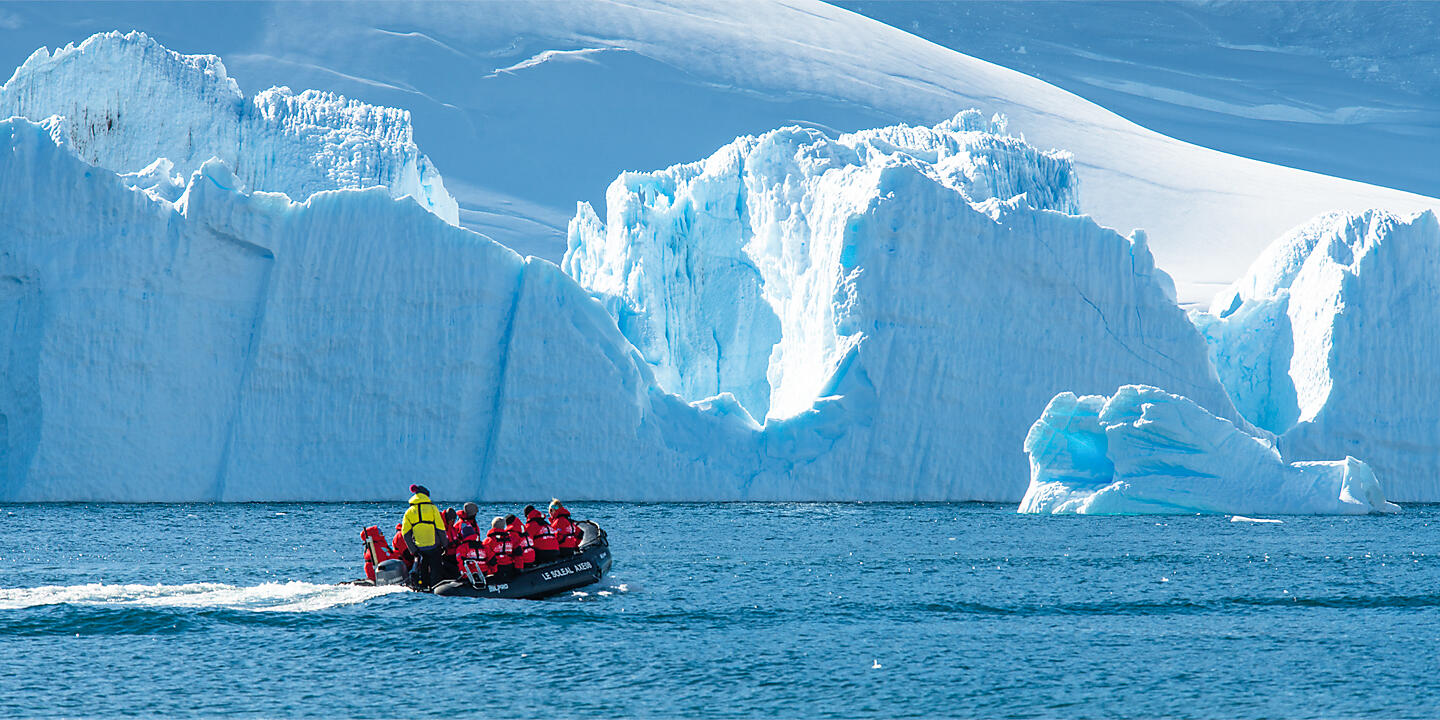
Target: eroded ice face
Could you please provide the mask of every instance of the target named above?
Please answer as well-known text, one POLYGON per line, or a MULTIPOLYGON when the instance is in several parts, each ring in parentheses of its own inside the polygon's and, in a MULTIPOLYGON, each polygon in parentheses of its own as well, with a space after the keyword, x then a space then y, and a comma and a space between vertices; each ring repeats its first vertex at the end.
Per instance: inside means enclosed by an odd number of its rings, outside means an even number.
MULTIPOLYGON (((972 109, 934 127, 892 126, 830 138, 815 130, 791 128, 739 139, 702 161, 650 173, 625 173, 607 192, 608 225, 583 203, 571 228, 565 270, 604 300, 628 338, 640 348, 665 388, 693 401, 729 392, 758 420, 789 418, 809 410, 832 380, 840 361, 866 332, 856 318, 868 299, 857 294, 863 254, 872 272, 883 260, 872 253, 882 231, 864 222, 871 206, 896 190, 885 174, 903 168, 924 176, 977 208, 985 201, 1017 198, 1033 209, 1078 213, 1077 184, 1069 154, 1041 151, 1003 133, 1003 120, 986 121, 972 109)), ((915 217, 909 222, 929 228, 936 243, 954 242, 943 218, 915 217)), ((922 253, 896 259, 897 263, 925 263, 922 253)))
POLYGON ((1402 501, 1427 501, 1440 495, 1440 466, 1435 449, 1440 440, 1433 399, 1440 388, 1440 367, 1433 362, 1434 345, 1440 326, 1440 224, 1432 211, 1407 215, 1375 211, 1325 214, 1279 238, 1241 279, 1219 295, 1209 311, 1194 313, 1195 322, 1206 335, 1217 372, 1244 417, 1279 436, 1281 448, 1288 458, 1316 460, 1355 454, 1375 467, 1391 498, 1402 501))

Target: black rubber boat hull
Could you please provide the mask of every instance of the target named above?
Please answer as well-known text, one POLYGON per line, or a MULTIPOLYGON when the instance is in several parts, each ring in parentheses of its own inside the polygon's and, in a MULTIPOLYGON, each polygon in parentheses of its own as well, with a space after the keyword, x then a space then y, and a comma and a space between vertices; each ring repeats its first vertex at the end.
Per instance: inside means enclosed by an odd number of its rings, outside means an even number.
POLYGON ((577 554, 530 568, 515 576, 500 582, 488 582, 483 585, 473 585, 464 579, 450 580, 437 584, 432 591, 435 595, 451 597, 474 597, 532 599, 544 598, 596 583, 609 571, 613 561, 605 532, 592 522, 583 521, 576 523, 582 531, 582 541, 577 554))
POLYGON ((448 580, 437 585, 432 592, 438 596, 540 599, 596 583, 601 579, 612 563, 608 546, 601 544, 564 559, 535 567, 502 582, 488 582, 484 585, 473 585, 464 580, 448 580))
MULTIPOLYGON (((610 570, 613 560, 609 548, 606 533, 595 523, 583 520, 576 522, 582 533, 581 543, 576 554, 530 568, 520 574, 500 582, 488 582, 484 585, 473 585, 462 578, 442 581, 429 591, 436 595, 455 597, 479 597, 525 599, 540 599, 596 583, 610 570)), ((366 579, 342 583, 374 587, 375 582, 366 579)), ((405 586, 420 592, 427 592, 406 582, 405 586)))

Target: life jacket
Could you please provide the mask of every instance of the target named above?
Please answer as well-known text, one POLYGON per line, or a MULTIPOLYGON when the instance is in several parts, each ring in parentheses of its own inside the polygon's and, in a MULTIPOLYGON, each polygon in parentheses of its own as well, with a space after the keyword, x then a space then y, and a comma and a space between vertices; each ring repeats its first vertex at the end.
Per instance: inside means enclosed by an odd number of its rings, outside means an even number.
POLYGON ((533 510, 528 516, 525 526, 526 532, 534 548, 538 551, 555 551, 559 549, 559 540, 550 526, 545 520, 543 515, 537 510, 533 510))
POLYGON ((447 528, 440 510, 436 507, 427 495, 417 492, 409 499, 409 507, 405 513, 402 522, 402 533, 413 537, 416 547, 410 549, 413 552, 427 551, 439 546, 445 541, 447 528))
POLYGON ((473 527, 467 524, 461 524, 462 530, 455 546, 454 557, 461 577, 467 580, 474 585, 483 585, 487 567, 488 554, 473 527))
POLYGON ((392 549, 376 526, 369 526, 362 531, 361 538, 365 548, 365 576, 373 582, 375 579, 375 566, 385 561, 400 557, 400 552, 392 549))
POLYGON ((463 539, 468 536, 473 536, 477 534, 473 527, 457 519, 457 521, 448 525, 446 529, 447 548, 446 555, 452 557, 456 556, 458 548, 463 539))
POLYGON ((502 567, 508 567, 514 565, 514 548, 510 534, 507 529, 492 529, 487 534, 483 542, 482 547, 486 555, 487 567, 487 574, 494 574, 495 570, 502 567))
POLYGON ((535 559, 534 547, 531 542, 530 537, 526 534, 525 529, 518 518, 506 528, 512 534, 512 538, 519 548, 521 553, 521 562, 517 563, 517 567, 521 567, 534 563, 535 559))
POLYGON ((475 532, 477 536, 481 536, 480 529, 485 526, 480 525, 477 518, 465 515, 463 512, 457 515, 457 524, 470 527, 475 532))
POLYGON ((557 537, 560 549, 577 549, 581 540, 579 528, 571 521, 569 512, 564 506, 560 506, 551 511, 551 518, 550 523, 557 537))

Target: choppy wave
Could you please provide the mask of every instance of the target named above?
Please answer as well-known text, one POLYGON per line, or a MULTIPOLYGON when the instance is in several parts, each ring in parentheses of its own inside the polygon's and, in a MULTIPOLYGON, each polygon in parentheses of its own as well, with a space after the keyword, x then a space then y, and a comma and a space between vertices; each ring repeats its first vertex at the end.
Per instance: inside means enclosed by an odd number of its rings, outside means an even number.
POLYGON ((260 612, 310 612, 359 603, 378 597, 407 590, 402 587, 368 587, 348 585, 326 585, 303 582, 286 582, 244 586, 215 583, 193 583, 176 585, 114 584, 95 583, 80 585, 21 588, 0 588, 0 610, 12 610, 55 605, 112 606, 246 610, 260 612))

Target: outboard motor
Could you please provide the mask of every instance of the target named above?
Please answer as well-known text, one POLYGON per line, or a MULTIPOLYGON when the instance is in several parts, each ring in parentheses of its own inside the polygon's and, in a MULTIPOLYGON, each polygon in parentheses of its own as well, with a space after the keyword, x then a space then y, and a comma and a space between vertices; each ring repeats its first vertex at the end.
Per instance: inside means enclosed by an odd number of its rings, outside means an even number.
POLYGON ((375 585, 379 586, 403 584, 407 580, 408 573, 403 560, 396 558, 382 561, 375 566, 375 585))

